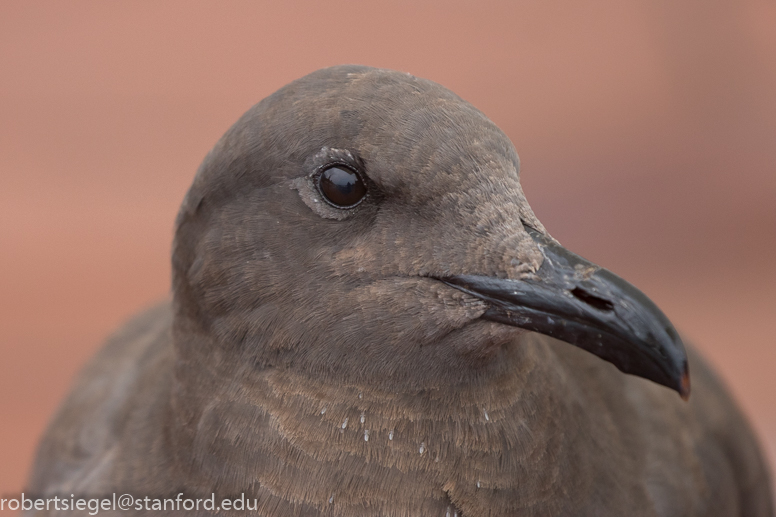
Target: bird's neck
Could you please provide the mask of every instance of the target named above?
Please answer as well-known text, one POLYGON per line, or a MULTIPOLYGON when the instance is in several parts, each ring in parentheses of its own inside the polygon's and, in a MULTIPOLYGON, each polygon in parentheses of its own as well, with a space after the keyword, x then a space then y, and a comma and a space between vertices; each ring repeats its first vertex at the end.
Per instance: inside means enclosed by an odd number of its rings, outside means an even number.
POLYGON ((178 360, 172 408, 175 415, 172 437, 176 448, 187 452, 179 461, 188 486, 197 486, 202 492, 254 493, 300 501, 323 510, 331 501, 367 493, 378 499, 402 491, 413 504, 471 492, 473 498, 495 488, 512 493, 515 501, 566 475, 557 469, 572 458, 576 437, 549 431, 553 426, 585 423, 585 417, 567 394, 573 390, 562 370, 544 366, 557 363, 549 348, 529 339, 508 348, 500 358, 506 366, 495 375, 486 375, 471 382, 417 392, 387 391, 364 385, 352 385, 321 381, 291 369, 256 369, 245 363, 236 370, 210 354, 205 365, 199 360, 178 360))

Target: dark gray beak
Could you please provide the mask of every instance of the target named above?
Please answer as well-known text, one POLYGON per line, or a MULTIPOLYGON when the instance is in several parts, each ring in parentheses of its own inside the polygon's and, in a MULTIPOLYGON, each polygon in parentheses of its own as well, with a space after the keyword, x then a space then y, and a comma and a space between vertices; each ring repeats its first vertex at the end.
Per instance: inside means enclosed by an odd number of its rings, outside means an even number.
POLYGON ((488 302, 490 307, 481 318, 538 332, 580 347, 613 364, 623 372, 645 378, 677 391, 685 401, 689 396, 690 386, 686 353, 682 342, 672 324, 654 303, 630 283, 570 252, 543 234, 526 226, 528 232, 541 249, 545 258, 534 278, 518 280, 469 275, 452 276, 438 279, 449 285, 488 302))

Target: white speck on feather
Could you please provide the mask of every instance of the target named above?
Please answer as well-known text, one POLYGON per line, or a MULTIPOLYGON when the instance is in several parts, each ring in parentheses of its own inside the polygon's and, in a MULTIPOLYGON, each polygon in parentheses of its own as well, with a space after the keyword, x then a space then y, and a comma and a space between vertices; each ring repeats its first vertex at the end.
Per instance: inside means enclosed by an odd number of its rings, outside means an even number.
POLYGON ((322 415, 326 413, 326 409, 325 407, 321 409, 320 414, 322 415))
POLYGON ((348 418, 346 417, 341 427, 344 430, 347 426, 348 422, 348 418))
POLYGON ((426 449, 425 444, 423 441, 420 445, 419 449, 419 453, 422 455, 425 451, 426 449))
POLYGON ((363 399, 363 393, 361 392, 359 392, 358 397, 359 399, 363 399))
POLYGON ((477 488, 480 488, 481 486, 480 480, 479 482, 478 480, 476 484, 477 488))
POLYGON ((369 439, 369 430, 365 430, 364 433, 364 441, 368 441, 369 439))
POLYGON ((393 440, 394 435, 394 431, 392 429, 389 433, 388 438, 389 436, 389 440, 393 440))
POLYGON ((488 421, 490 420, 489 417, 487 410, 483 409, 484 413, 485 420, 488 421))
POLYGON ((331 504, 332 504, 334 499, 334 495, 332 494, 329 499, 328 501, 330 505, 331 504))
POLYGON ((365 421, 365 414, 366 413, 362 412, 360 418, 360 422, 362 425, 365 421))

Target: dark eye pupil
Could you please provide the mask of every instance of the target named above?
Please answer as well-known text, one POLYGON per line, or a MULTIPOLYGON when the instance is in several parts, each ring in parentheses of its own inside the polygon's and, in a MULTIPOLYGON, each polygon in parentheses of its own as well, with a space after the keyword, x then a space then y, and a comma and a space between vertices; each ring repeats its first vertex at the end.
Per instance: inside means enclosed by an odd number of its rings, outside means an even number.
POLYGON ((353 171, 345 167, 334 166, 327 169, 322 172, 319 180, 319 187, 322 194, 331 204, 341 208, 348 208, 356 205, 366 195, 366 187, 360 177, 353 171))

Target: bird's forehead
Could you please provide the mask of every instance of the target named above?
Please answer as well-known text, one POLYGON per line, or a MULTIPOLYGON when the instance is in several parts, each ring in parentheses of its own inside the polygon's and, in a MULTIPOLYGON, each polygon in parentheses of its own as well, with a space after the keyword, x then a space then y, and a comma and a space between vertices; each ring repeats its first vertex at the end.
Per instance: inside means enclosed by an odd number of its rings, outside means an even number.
POLYGON ((336 67, 314 73, 302 79, 282 97, 292 115, 279 118, 301 122, 295 127, 302 128, 309 148, 306 152, 313 153, 324 147, 348 149, 364 161, 370 177, 381 186, 401 188, 426 182, 439 183, 442 179, 448 187, 461 187, 497 178, 500 182, 517 181, 519 164, 516 152, 506 135, 481 112, 447 89, 433 82, 399 72, 367 68, 336 67))
POLYGON ((518 192, 519 162, 516 151, 507 136, 481 112, 441 85, 403 73, 358 66, 341 66, 317 71, 282 88, 253 107, 227 132, 208 155, 199 170, 184 207, 194 208, 206 193, 214 204, 220 198, 231 198, 234 192, 280 184, 312 173, 308 166, 323 148, 350 151, 363 165, 367 176, 388 195, 400 194, 400 198, 422 203, 452 192, 459 193, 498 187, 502 192, 518 192))

